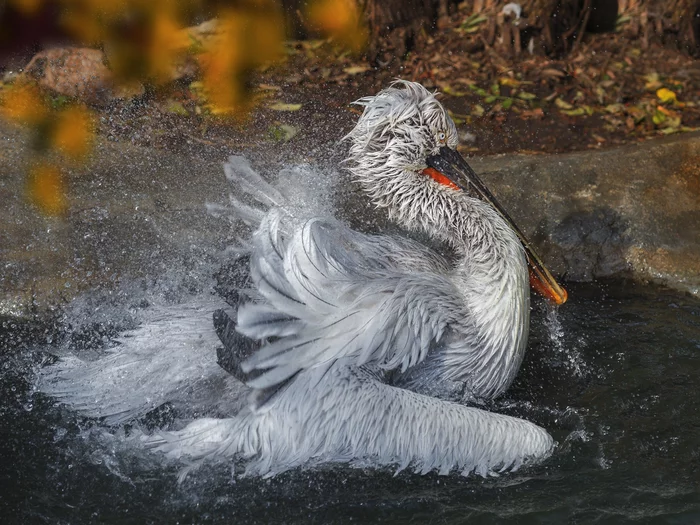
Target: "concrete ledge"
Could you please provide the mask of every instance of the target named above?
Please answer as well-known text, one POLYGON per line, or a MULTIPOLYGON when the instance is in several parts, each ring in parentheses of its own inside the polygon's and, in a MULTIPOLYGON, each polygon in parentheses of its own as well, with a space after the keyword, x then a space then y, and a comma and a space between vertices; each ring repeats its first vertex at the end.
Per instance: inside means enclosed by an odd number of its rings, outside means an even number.
POLYGON ((30 152, 21 130, 0 122, 0 200, 3 212, 0 216, 0 316, 24 317, 65 303, 87 289, 112 287, 124 278, 176 276, 180 286, 202 286, 198 279, 211 279, 211 266, 222 249, 235 238, 227 222, 212 217, 205 212, 205 202, 226 202, 229 189, 219 163, 207 162, 121 143, 99 142, 92 159, 87 165, 66 170, 70 213, 62 219, 43 216, 25 197, 25 174, 30 152))
POLYGON ((474 161, 474 167, 499 196, 503 203, 540 248, 544 258, 556 273, 570 280, 581 281, 626 274, 638 279, 657 282, 698 295, 700 291, 700 133, 691 133, 605 151, 594 151, 557 155, 493 157, 474 161))
MULTIPOLYGON (((100 141, 90 164, 68 170, 70 214, 61 220, 44 217, 25 200, 25 174, 30 152, 23 132, 0 121, 0 260, 0 316, 21 317, 40 315, 91 288, 108 288, 123 277, 174 275, 182 287, 205 286, 225 247, 237 237, 229 224, 205 213, 205 202, 226 202, 229 189, 219 161, 203 160, 125 144, 100 141)), ((553 271, 569 280, 584 280, 621 275, 658 282, 700 295, 700 134, 687 134, 613 150, 537 156, 518 155, 473 159, 472 164, 534 242, 553 271)), ((356 194, 344 209, 367 210, 366 199, 356 194)))

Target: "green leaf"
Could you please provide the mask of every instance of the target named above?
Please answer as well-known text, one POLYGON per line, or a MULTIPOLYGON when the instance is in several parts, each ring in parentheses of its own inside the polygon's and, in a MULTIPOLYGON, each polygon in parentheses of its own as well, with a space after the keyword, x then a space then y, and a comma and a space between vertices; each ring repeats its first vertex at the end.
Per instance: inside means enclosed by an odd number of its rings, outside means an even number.
POLYGON ((442 87, 442 90, 445 94, 450 95, 456 97, 461 97, 466 95, 467 93, 453 89, 450 85, 446 85, 442 87))
POLYGON ((185 116, 189 115, 188 111, 184 107, 180 101, 171 100, 168 105, 167 110, 171 113, 180 115, 185 116))
POLYGON ((299 133, 299 129, 293 126, 285 124, 278 124, 270 126, 268 130, 271 139, 280 142, 286 142, 290 140, 299 133))
POLYGON ((484 97, 488 96, 488 92, 484 89, 480 88, 475 84, 471 84, 470 83, 469 88, 470 89, 480 96, 484 97))
POLYGON ((460 26, 460 29, 465 32, 470 33, 476 32, 480 27, 478 26, 487 20, 487 18, 481 15, 474 13, 467 18, 460 26))
POLYGON ((517 97, 523 100, 533 100, 537 98, 534 94, 527 92, 522 91, 517 94, 517 97))
POLYGON ((512 98, 505 98, 507 99, 503 100, 502 105, 503 109, 508 109, 512 106, 513 102, 514 102, 512 98))
POLYGON ((52 109, 59 109, 64 107, 68 105, 69 101, 68 97, 64 95, 58 95, 50 97, 50 102, 52 109))
POLYGON ((663 112, 656 110, 653 115, 652 118, 653 123, 658 126, 662 124, 666 121, 667 117, 666 116, 663 112))
POLYGON ((498 98, 497 96, 491 95, 492 96, 487 96, 484 100, 485 103, 490 104, 496 101, 498 98))

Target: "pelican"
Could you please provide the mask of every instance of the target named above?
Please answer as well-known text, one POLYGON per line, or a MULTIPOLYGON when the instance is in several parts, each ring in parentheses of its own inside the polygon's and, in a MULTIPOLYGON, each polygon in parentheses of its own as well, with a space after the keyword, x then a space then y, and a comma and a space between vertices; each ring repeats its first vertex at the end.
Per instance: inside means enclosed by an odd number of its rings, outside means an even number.
MULTIPOLYGON (((498 397, 509 387, 521 365, 529 333, 529 286, 559 305, 568 296, 548 271, 525 236, 456 149, 458 137, 454 122, 433 94, 417 83, 398 81, 377 94, 356 101, 365 109, 350 134, 347 168, 372 202, 406 230, 419 232, 450 247, 455 257, 447 257, 408 236, 369 234, 355 231, 332 217, 295 218, 276 189, 248 169, 228 176, 267 210, 238 204, 237 214, 256 225, 248 249, 250 287, 241 291, 241 303, 214 313, 215 327, 229 357, 228 371, 246 383, 251 395, 224 417, 199 417, 180 429, 140 435, 140 444, 194 465, 205 460, 245 460, 247 473, 270 476, 294 467, 328 463, 345 463, 429 472, 489 475, 548 457, 555 443, 546 430, 528 421, 476 408, 474 402, 498 397)), ((201 347, 215 344, 211 333, 201 336, 205 307, 177 333, 197 332, 196 358, 168 353, 167 336, 173 327, 149 332, 164 349, 142 344, 139 360, 116 353, 113 366, 91 364, 54 369, 41 389, 69 403, 114 399, 113 381, 97 380, 110 368, 120 368, 121 387, 140 388, 176 377, 178 388, 205 375, 232 380, 201 347), (97 394, 65 385, 87 379, 97 394), (123 379, 126 362, 139 364, 132 370, 138 380, 123 379), (192 371, 165 374, 164 369, 185 368, 185 361, 192 371), (147 352, 165 354, 161 363, 147 352)), ((108 411, 131 417, 148 406, 108 411)), ((221 406, 232 392, 224 390, 216 405, 221 406)), ((144 394, 131 395, 143 404, 144 394)), ((90 414, 105 415, 96 408, 90 414)))

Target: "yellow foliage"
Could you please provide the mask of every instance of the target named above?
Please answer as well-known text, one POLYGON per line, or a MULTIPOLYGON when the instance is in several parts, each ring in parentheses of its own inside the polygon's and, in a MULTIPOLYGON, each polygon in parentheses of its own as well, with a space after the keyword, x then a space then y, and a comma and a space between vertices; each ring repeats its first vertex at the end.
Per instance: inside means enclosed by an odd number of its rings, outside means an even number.
POLYGON ((666 88, 661 88, 657 90, 656 94, 659 99, 662 103, 673 103, 677 102, 677 98, 675 92, 666 88))
POLYGON ((344 45, 348 46, 354 51, 360 51, 367 41, 367 30, 361 22, 356 2, 352 0, 315 0, 309 4, 306 13, 307 25, 312 29, 320 31, 332 37, 344 45))
POLYGON ((74 159, 79 159, 84 157, 90 150, 93 140, 93 124, 91 115, 86 108, 78 106, 74 106, 60 112, 57 116, 56 124, 51 138, 53 146, 61 152, 74 159))
POLYGON ((210 40, 200 58, 203 71, 202 83, 203 89, 209 99, 211 112, 215 114, 233 114, 248 109, 249 97, 244 85, 250 71, 266 62, 278 59, 281 56, 284 26, 281 16, 272 4, 263 4, 257 8, 250 7, 226 11, 220 15, 217 26, 217 35, 210 40))
POLYGON ((64 184, 60 171, 56 166, 49 164, 37 164, 30 171, 28 181, 28 196, 31 202, 38 206, 43 212, 49 215, 61 215, 65 212, 67 207, 64 184))
POLYGON ((522 83, 522 82, 516 79, 508 77, 502 77, 498 79, 499 83, 504 86, 515 87, 519 87, 522 83))
POLYGON ((132 79, 149 80, 161 83, 172 79, 172 69, 191 43, 184 29, 183 13, 194 0, 109 0, 62 0, 61 23, 71 35, 89 45, 103 44, 112 68, 120 81, 132 79))
POLYGON ((158 82, 164 82, 171 79, 173 66, 189 46, 190 42, 188 36, 174 18, 168 12, 155 16, 151 30, 150 40, 147 45, 146 53, 148 60, 148 74, 158 82))
POLYGON ((36 125, 42 121, 47 115, 47 109, 43 103, 42 99, 38 90, 35 86, 28 84, 23 84, 14 86, 4 91, 2 103, 2 114, 9 119, 22 124, 29 124, 36 125))
POLYGON ((60 23, 70 35, 88 45, 94 45, 99 44, 106 39, 108 33, 107 26, 118 17, 119 13, 124 13, 127 8, 127 0, 111 0, 107 2, 99 0, 61 0, 60 23))
POLYGON ((10 0, 10 5, 14 6, 18 10, 23 13, 27 15, 31 15, 37 12, 42 3, 42 0, 10 0))

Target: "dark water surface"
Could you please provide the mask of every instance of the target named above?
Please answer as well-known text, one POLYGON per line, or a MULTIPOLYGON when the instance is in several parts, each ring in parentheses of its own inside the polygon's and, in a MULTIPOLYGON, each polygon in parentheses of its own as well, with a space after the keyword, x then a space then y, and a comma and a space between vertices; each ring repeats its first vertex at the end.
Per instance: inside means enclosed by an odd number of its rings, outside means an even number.
POLYGON ((0 332, 0 523, 321 523, 338 522, 425 523, 641 523, 700 524, 700 300, 665 289, 624 282, 608 283, 569 286, 570 301, 554 315, 539 304, 535 308, 528 356, 509 394, 489 408, 531 419, 548 429, 559 443, 556 453, 544 464, 492 479, 428 476, 342 467, 290 472, 270 480, 237 478, 227 466, 209 466, 198 470, 178 486, 176 465, 165 465, 152 456, 126 449, 121 440, 107 438, 98 423, 80 419, 32 391, 34 369, 47 355, 36 350, 37 344, 61 339, 60 330, 3 323, 0 332))

